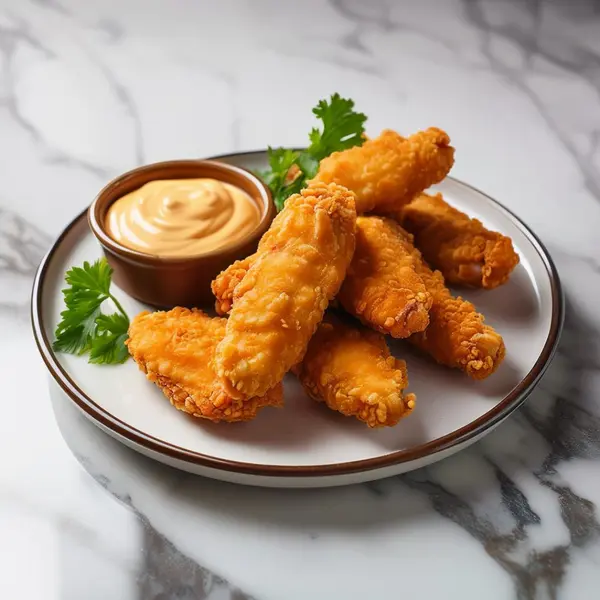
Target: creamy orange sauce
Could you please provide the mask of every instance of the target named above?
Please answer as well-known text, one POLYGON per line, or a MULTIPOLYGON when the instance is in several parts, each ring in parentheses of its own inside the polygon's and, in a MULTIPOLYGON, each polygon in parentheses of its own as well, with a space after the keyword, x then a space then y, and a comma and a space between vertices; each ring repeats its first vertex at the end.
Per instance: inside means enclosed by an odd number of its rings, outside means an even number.
POLYGON ((209 252, 242 238, 259 224, 260 218, 259 210, 254 201, 241 188, 213 179, 158 180, 150 182, 114 202, 109 209, 106 221, 107 231, 112 238, 126 247, 152 255, 176 257, 192 256, 209 252))

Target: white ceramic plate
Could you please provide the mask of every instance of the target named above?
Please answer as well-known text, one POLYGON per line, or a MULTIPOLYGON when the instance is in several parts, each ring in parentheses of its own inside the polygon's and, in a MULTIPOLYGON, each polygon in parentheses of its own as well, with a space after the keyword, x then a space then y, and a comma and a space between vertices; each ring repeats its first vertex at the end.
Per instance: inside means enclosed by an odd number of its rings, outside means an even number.
MULTIPOLYGON (((417 394, 417 406, 413 414, 393 428, 373 431, 354 419, 347 418, 308 398, 292 375, 285 379, 285 408, 263 410, 252 423, 218 424, 192 418, 174 409, 159 390, 147 380, 132 361, 120 366, 93 366, 85 358, 53 353, 50 342, 62 308, 61 290, 64 285, 64 273, 70 266, 101 257, 101 250, 88 228, 85 214, 80 215, 63 232, 41 264, 33 287, 32 316, 36 340, 51 376, 52 392, 66 394, 103 430, 134 449, 167 464, 194 473, 237 483, 278 487, 322 487, 367 481, 405 472, 439 460, 472 443, 490 431, 523 402, 547 367, 557 343, 563 319, 563 300, 557 273, 543 245, 518 219, 498 203, 468 185, 449 178, 437 187, 454 206, 481 220, 490 228, 511 236, 522 261, 506 285, 492 291, 462 291, 463 295, 473 302, 505 339, 508 356, 497 372, 485 382, 472 381, 462 373, 439 366, 401 342, 390 343, 395 354, 407 360, 411 391, 417 394)), ((265 151, 217 157, 221 160, 251 169, 265 168, 265 151)), ((116 293, 130 316, 147 307, 116 289, 116 293)))

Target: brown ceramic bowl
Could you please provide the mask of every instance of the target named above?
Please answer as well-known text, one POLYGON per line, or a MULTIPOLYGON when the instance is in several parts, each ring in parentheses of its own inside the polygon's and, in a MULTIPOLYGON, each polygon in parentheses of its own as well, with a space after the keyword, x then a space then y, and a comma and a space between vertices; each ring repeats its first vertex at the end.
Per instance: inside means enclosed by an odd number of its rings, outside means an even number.
POLYGON ((275 214, 275 207, 268 187, 250 172, 238 167, 215 161, 205 160, 175 160, 142 166, 117 177, 102 189, 88 210, 88 219, 91 230, 100 243, 108 262, 114 270, 113 281, 131 296, 143 302, 157 307, 168 308, 175 306, 200 306, 214 303, 210 285, 215 276, 236 260, 243 258, 254 252, 261 237, 268 228, 275 214), (261 217, 258 226, 243 238, 209 253, 187 257, 159 257, 127 248, 109 236, 105 227, 105 219, 110 205, 118 199, 153 180, 168 179, 205 178, 217 179, 236 186, 246 192, 259 208, 261 217))

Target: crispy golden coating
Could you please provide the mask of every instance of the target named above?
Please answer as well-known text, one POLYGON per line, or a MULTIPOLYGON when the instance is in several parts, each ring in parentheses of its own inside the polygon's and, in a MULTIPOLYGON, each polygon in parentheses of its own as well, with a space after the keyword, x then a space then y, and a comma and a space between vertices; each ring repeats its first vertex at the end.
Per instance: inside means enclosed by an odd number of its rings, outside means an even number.
POLYGON ((231 311, 235 289, 244 277, 251 265, 254 261, 257 254, 253 254, 241 260, 236 261, 216 277, 211 284, 212 291, 216 299, 215 306, 215 310, 220 315, 226 315, 231 311))
POLYGON ((380 332, 399 338, 407 337, 426 328, 429 322, 428 313, 432 303, 432 298, 419 274, 415 271, 415 264, 422 260, 419 253, 415 249, 409 236, 405 235, 398 224, 391 219, 373 216, 357 218, 356 250, 345 280, 337 298, 344 309, 358 318, 365 324, 380 332))
POLYGON ((260 396, 279 382, 291 367, 301 361, 309 341, 321 320, 330 300, 336 295, 343 280, 354 251, 356 218, 354 194, 343 187, 333 184, 312 183, 299 194, 292 195, 261 240, 257 253, 249 269, 234 291, 233 306, 227 324, 225 338, 217 347, 216 360, 217 372, 224 382, 226 391, 232 395, 260 396))
POLYGON ((440 270, 448 282, 492 289, 506 282, 510 274, 519 262, 519 257, 513 247, 511 239, 499 233, 486 229, 480 221, 472 218, 451 206, 444 200, 441 194, 431 195, 421 193, 401 211, 401 224, 415 236, 415 244, 429 263, 440 270))
MULTIPOLYGON (((412 245, 411 238, 390 218, 370 216, 357 218, 356 239, 356 249, 345 279, 337 298, 345 310, 376 330, 401 339, 426 328, 429 321, 428 312, 432 303, 432 298, 421 277, 415 270, 415 263, 422 260, 420 253, 412 245)), ((216 298, 216 307, 218 314, 226 314, 231 310, 235 289, 257 256, 253 255, 241 261, 237 261, 219 275, 211 285, 216 298)))
POLYGON ((415 405, 415 394, 402 395, 408 384, 405 362, 391 356, 383 336, 360 326, 353 326, 328 317, 319 327, 311 341, 303 361, 295 370, 305 390, 314 399, 325 402, 328 407, 347 416, 353 416, 371 427, 393 426, 412 411, 415 405))
POLYGON ((429 314, 430 322, 426 330, 410 337, 409 341, 432 356, 436 361, 447 366, 460 369, 474 379, 484 379, 493 373, 503 361, 505 354, 505 347, 502 337, 490 326, 485 324, 483 315, 477 312, 473 304, 459 297, 454 297, 445 285, 443 277, 439 271, 432 271, 423 259, 417 266, 417 271, 421 276, 433 298, 432 306, 429 314))
POLYGON ((418 193, 443 179, 449 173, 454 161, 454 149, 446 132, 436 128, 430 128, 406 138, 390 130, 383 131, 379 137, 367 141, 361 146, 332 154, 321 161, 316 180, 328 183, 333 182, 343 185, 355 192, 357 213, 376 211, 396 210, 408 202, 418 193))
POLYGON ((158 385, 176 408, 197 417, 218 421, 245 421, 253 419, 259 409, 265 406, 280 406, 282 402, 282 385, 276 386, 260 397, 234 399, 225 392, 214 370, 213 361, 216 345, 225 335, 226 319, 209 317, 199 310, 178 307, 166 312, 142 312, 132 320, 129 330, 129 338, 126 343, 130 353, 148 379, 158 385))

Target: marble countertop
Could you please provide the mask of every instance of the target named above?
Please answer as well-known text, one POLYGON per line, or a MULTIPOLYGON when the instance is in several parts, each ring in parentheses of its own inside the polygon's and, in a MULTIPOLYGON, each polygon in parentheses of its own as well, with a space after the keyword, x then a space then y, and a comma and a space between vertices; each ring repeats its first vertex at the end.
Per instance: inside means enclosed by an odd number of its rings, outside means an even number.
POLYGON ((0 422, 0 532, 0 597, 27 599, 329 599, 336 598, 597 599, 600 585, 600 313, 600 9, 594 0, 460 1, 308 0, 304 2, 155 0, 2 0, 0 7, 0 360, 3 412, 0 422), (244 488, 190 476, 151 462, 101 433, 69 404, 49 398, 45 369, 33 343, 28 316, 29 293, 36 266, 55 236, 112 176, 143 162, 305 142, 314 101, 335 91, 352 97, 369 118, 370 132, 388 126, 408 133, 434 124, 448 130, 458 151, 454 173, 500 200, 526 221, 544 240, 559 267, 568 303, 564 336, 553 364, 526 406, 477 445, 429 468, 373 484, 327 490, 293 491, 244 488))

